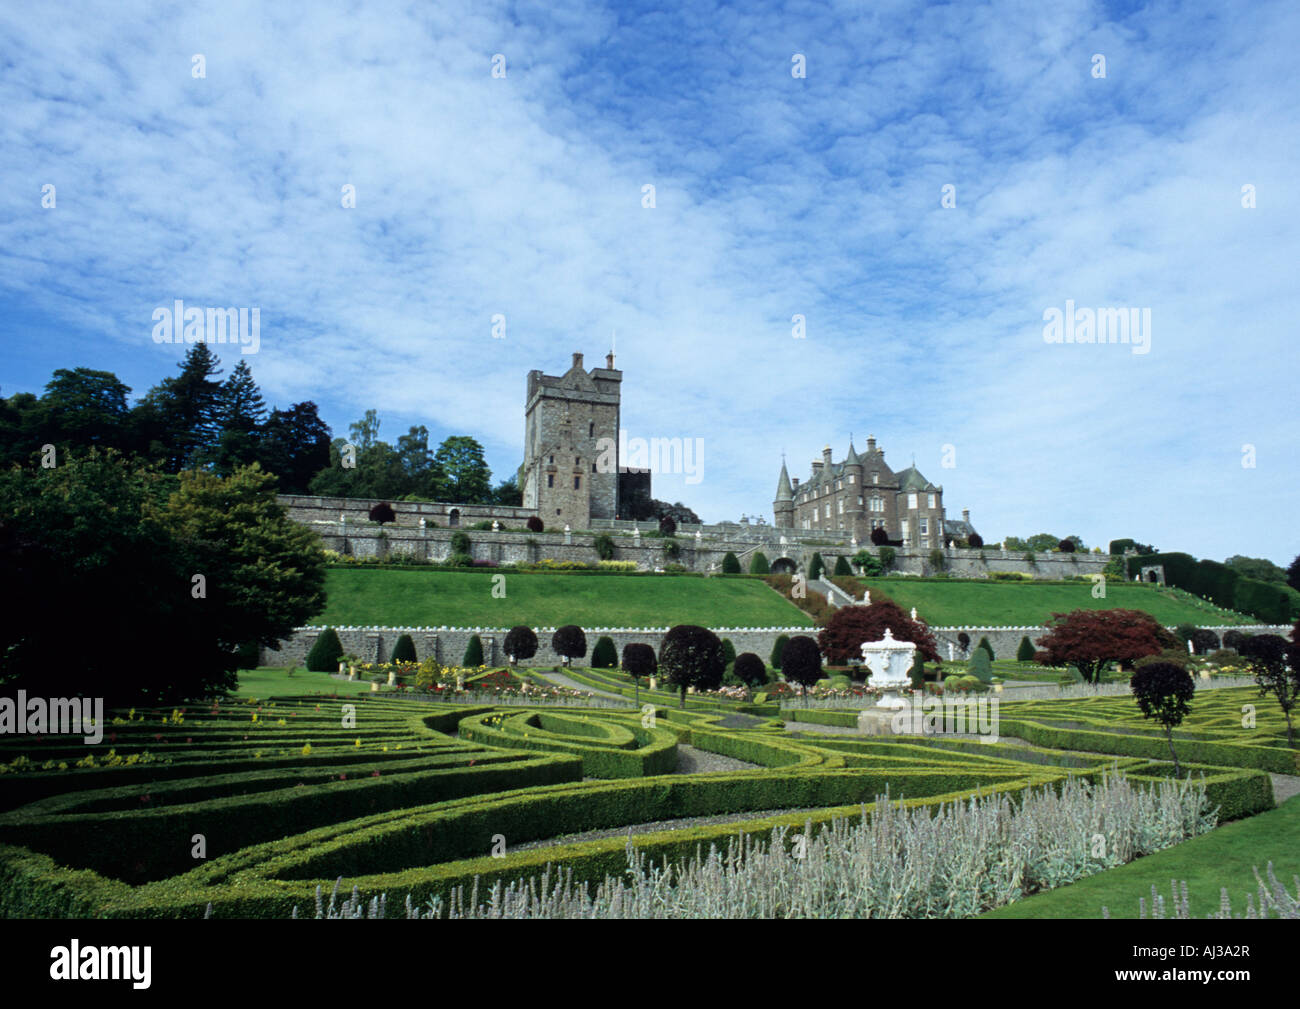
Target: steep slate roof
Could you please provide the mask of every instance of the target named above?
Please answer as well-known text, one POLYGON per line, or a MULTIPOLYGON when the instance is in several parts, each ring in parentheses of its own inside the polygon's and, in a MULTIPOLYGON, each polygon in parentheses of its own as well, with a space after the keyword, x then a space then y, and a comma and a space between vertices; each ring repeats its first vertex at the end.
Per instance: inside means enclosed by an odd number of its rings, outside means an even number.
POLYGON ((780 502, 793 501, 793 493, 791 484, 784 460, 781 469, 775 501, 780 502))
POLYGON ((944 534, 953 538, 967 538, 976 531, 972 524, 963 520, 957 520, 945 519, 943 524, 944 526, 944 534))
POLYGON ((899 492, 934 492, 939 489, 927 480, 913 465, 897 474, 899 481, 899 492))

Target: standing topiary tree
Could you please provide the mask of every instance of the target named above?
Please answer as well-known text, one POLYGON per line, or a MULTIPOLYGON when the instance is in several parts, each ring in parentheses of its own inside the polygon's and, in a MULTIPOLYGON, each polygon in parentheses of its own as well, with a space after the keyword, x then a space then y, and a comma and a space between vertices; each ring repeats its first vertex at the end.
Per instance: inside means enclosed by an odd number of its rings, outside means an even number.
POLYGON ((609 534, 601 533, 593 539, 593 547, 599 559, 607 561, 613 559, 615 552, 615 545, 613 539, 609 534))
POLYGON ((924 660, 921 653, 918 649, 914 654, 914 658, 908 673, 911 687, 915 690, 923 690, 925 681, 924 674, 924 660))
POLYGON ((735 658, 733 670, 735 675, 747 685, 754 688, 767 682, 766 669, 760 657, 750 651, 739 655, 735 658))
POLYGON ((659 665, 668 681, 680 689, 680 706, 685 709, 687 689, 692 686, 699 690, 715 689, 721 684, 725 669, 722 643, 716 634, 706 628, 694 625, 676 625, 668 631, 660 648, 659 665))
MULTIPOLYGON (((1253 636, 1242 643, 1240 654, 1244 657, 1262 696, 1273 694, 1282 710, 1287 724, 1288 747, 1295 747, 1292 713, 1300 699, 1300 670, 1294 663, 1288 668, 1288 651, 1295 652, 1294 646, 1289 647, 1287 640, 1277 635, 1266 634, 1253 636)), ((1297 633, 1293 630, 1293 639, 1297 633)))
POLYGON ((340 659, 344 653, 342 646, 335 630, 328 626, 317 637, 306 658, 306 667, 309 671, 318 672, 336 672, 340 659))
POLYGON ((968 539, 968 547, 976 549, 984 547, 984 542, 981 536, 977 533, 971 533, 968 539))
POLYGON ((992 682, 993 672, 989 653, 982 648, 976 647, 969 666, 969 672, 982 682, 987 684, 992 682))
POLYGON ((1192 633, 1189 640, 1196 655, 1206 655, 1218 649, 1220 645, 1219 637, 1212 631, 1206 628, 1196 628, 1192 633))
POLYGON ((631 643, 624 646, 622 657, 622 668, 634 681, 634 695, 635 701, 639 706, 639 678, 652 676, 657 670, 657 660, 653 647, 648 644, 640 643, 631 643))
POLYGON ((1016 657, 1018 662, 1029 662, 1033 661, 1036 651, 1032 643, 1027 636, 1023 636, 1018 648, 1016 657))
POLYGON ((582 628, 576 625, 565 625, 555 631, 552 638, 552 649, 563 658, 566 666, 571 664, 572 659, 585 657, 587 649, 586 639, 582 628))
POLYGON ((783 652, 790 639, 788 635, 784 634, 780 634, 775 641, 773 647, 770 657, 769 662, 773 669, 780 670, 782 667, 783 652))
POLYGON ((845 557, 840 554, 837 558, 833 571, 834 576, 852 576, 853 573, 849 563, 845 557))
POLYGON ((810 563, 808 577, 810 581, 821 578, 825 570, 825 564, 819 552, 815 552, 810 563))
POLYGON ((730 665, 735 662, 737 653, 733 644, 729 638, 723 638, 721 643, 724 657, 725 664, 730 665))
POLYGON ((664 515, 659 521, 659 531, 662 536, 669 537, 675 536, 677 528, 677 521, 670 515, 664 515))
POLYGON ((883 527, 877 527, 871 531, 870 538, 872 544, 876 546, 885 546, 888 542, 888 534, 883 527))
POLYGON ((770 564, 764 553, 760 551, 756 551, 751 558, 749 573, 756 575, 768 575, 770 572, 770 564))
POLYGON ((1167 741, 1174 764, 1176 777, 1182 777, 1177 755, 1172 742, 1172 729, 1180 725, 1188 711, 1196 687, 1192 678, 1187 671, 1172 663, 1154 662, 1135 670, 1131 680, 1131 690, 1144 717, 1155 720, 1165 728, 1167 741))
POLYGON ((592 650, 590 665, 595 668, 615 668, 618 664, 618 655, 616 647, 612 639, 607 636, 600 636, 592 650))
POLYGON ((1252 636, 1247 633, 1235 630, 1229 630, 1224 635, 1222 641, 1224 647, 1232 649, 1240 653, 1243 643, 1252 636))
POLYGON ((478 634, 473 634, 469 640, 461 664, 463 668, 471 669, 484 665, 484 654, 482 642, 478 634))
POLYGON ((404 633, 398 638, 393 647, 390 659, 391 663, 404 662, 417 662, 418 660, 413 640, 410 635, 404 633))
POLYGON ((532 629, 525 625, 518 625, 511 628, 507 634, 503 646, 505 651, 512 666, 517 665, 520 660, 526 660, 535 656, 537 651, 538 641, 536 635, 532 629))
POLYGON ((958 644, 964 656, 968 653, 971 641, 969 634, 964 631, 958 633, 958 644))
POLYGON ((782 671, 787 681, 798 682, 801 686, 806 705, 808 688, 822 678, 821 654, 816 641, 806 635, 798 635, 791 638, 784 651, 782 671))
POLYGON ((544 523, 538 516, 530 516, 526 522, 526 527, 530 532, 539 533, 544 532, 544 523))
POLYGON ((391 505, 386 502, 381 502, 370 509, 368 514, 369 520, 381 524, 396 522, 396 515, 391 505))
POLYGON ((742 573, 739 561, 734 552, 728 551, 724 556, 721 569, 723 574, 740 574, 742 573))
POLYGON ((995 659, 995 655, 991 645, 986 637, 982 637, 976 649, 986 651, 989 659, 991 661, 995 659))
POLYGON ((1171 641, 1177 648, 1177 640, 1146 612, 1123 609, 1103 610, 1075 610, 1068 614, 1054 613, 1046 634, 1037 641, 1042 650, 1034 658, 1047 666, 1075 666, 1087 682, 1094 683, 1109 662, 1132 663, 1143 657, 1160 653, 1171 641))

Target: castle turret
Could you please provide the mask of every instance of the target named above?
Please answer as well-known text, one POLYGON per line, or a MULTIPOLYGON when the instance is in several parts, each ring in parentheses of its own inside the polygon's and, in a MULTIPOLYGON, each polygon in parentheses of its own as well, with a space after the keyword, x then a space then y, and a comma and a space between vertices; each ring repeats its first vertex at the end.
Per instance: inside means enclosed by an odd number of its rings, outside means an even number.
POLYGON ((783 528, 793 528, 795 508, 793 491, 786 466, 783 460, 775 499, 773 505, 775 526, 783 528))

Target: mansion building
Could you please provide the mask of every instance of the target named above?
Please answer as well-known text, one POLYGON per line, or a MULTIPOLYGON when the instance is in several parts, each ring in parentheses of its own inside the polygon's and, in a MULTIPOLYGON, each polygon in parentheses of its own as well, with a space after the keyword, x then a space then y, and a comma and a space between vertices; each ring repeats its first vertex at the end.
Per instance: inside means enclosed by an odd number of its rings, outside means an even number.
POLYGON ((851 441, 847 455, 842 462, 833 462, 830 446, 824 448, 822 460, 813 460, 810 478, 801 485, 798 477, 791 481, 783 461, 773 506, 776 528, 849 534, 862 543, 869 543, 873 529, 884 529, 890 541, 921 549, 945 546, 949 540, 965 540, 974 532, 966 509, 961 521, 946 520, 942 487, 929 482, 913 465, 895 474, 885 462, 883 450, 877 448, 875 437, 868 437, 866 452, 858 455, 851 441))

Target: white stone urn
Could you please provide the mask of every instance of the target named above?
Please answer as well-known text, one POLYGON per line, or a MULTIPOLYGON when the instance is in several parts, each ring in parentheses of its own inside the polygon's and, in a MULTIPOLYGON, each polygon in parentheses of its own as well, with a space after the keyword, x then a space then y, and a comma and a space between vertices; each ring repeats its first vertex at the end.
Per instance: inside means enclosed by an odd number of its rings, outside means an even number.
POLYGON ((389 686, 396 686, 396 676, 397 674, 395 668, 388 671, 387 684, 389 686))
POLYGON ((913 642, 894 640, 891 629, 886 628, 884 639, 874 642, 864 642, 861 647, 863 662, 872 672, 868 684, 882 690, 882 695, 875 707, 894 710, 901 709, 907 703, 898 695, 910 686, 909 671, 913 662, 916 646, 913 642))
POLYGON ((653 691, 657 689, 657 678, 652 674, 649 678, 649 689, 653 691))

